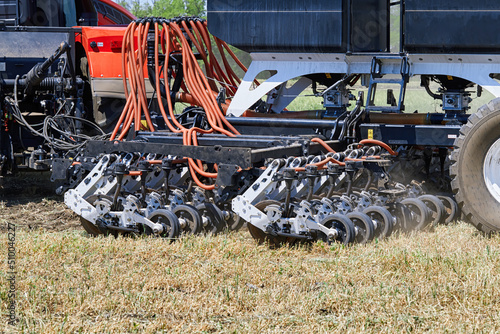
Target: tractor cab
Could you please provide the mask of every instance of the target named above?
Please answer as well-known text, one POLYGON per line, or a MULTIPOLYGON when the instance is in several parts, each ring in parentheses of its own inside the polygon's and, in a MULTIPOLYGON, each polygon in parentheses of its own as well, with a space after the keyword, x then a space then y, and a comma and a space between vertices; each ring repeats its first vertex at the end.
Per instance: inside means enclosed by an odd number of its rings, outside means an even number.
POLYGON ((71 0, 0 0, 0 25, 13 26, 63 27, 127 24, 135 17, 125 9, 110 0, 83 0, 81 1, 71 0))

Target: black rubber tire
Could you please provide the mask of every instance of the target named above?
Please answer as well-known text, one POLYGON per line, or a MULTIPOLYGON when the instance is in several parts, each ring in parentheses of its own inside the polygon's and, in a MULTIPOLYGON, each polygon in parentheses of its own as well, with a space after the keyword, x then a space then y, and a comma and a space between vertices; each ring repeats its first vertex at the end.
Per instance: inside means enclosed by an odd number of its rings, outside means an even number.
POLYGON ((155 223, 163 224, 164 231, 159 235, 164 238, 173 240, 179 237, 180 233, 180 225, 177 216, 172 212, 168 210, 163 209, 159 209, 152 212, 148 217, 148 219, 155 223))
POLYGON ((443 223, 443 224, 447 225, 455 221, 459 216, 459 210, 458 205, 454 199, 448 196, 440 195, 438 197, 442 202, 445 208, 445 219, 443 223))
POLYGON ((378 206, 371 206, 367 208, 362 212, 369 216, 372 221, 375 221, 377 226, 374 229, 374 237, 381 239, 388 238, 392 233, 394 226, 393 217, 389 211, 386 208, 378 206))
POLYGON ((500 203, 491 194, 487 188, 483 175, 483 167, 488 150, 500 137, 500 97, 479 108, 477 112, 469 117, 468 121, 460 130, 460 134, 454 144, 456 148, 452 153, 451 157, 452 165, 450 169, 452 180, 451 185, 464 220, 473 225, 487 235, 500 230, 500 203))
POLYGON ((422 201, 426 205, 429 210, 429 224, 435 228, 438 224, 443 224, 447 216, 445 207, 443 203, 437 196, 426 194, 427 195, 422 195, 417 198, 422 201))
MULTIPOLYGON (((338 242, 347 245, 353 243, 355 239, 355 230, 354 226, 352 222, 346 215, 338 214, 334 214, 326 217, 319 223, 330 229, 332 228, 335 229, 339 232, 337 238, 333 242, 338 242)), ((327 238, 323 240, 329 244, 333 243, 327 238)))
POLYGON ((215 205, 211 203, 205 202, 200 204, 195 208, 199 211, 201 218, 206 217, 209 222, 207 226, 203 226, 203 230, 210 235, 215 235, 223 231, 226 226, 224 218, 222 213, 220 209, 215 205))
POLYGON ((409 209, 401 203, 397 202, 387 203, 387 209, 393 217, 393 231, 408 232, 412 230, 411 221, 411 213, 409 209))
POLYGON ((180 204, 175 207, 172 211, 177 217, 179 219, 184 219, 187 223, 185 227, 180 230, 181 234, 190 235, 194 235, 202 233, 203 225, 201 215, 195 207, 187 204, 180 204))
POLYGON ((410 222, 406 224, 408 230, 420 231, 425 229, 429 225, 430 219, 430 212, 426 205, 420 200, 416 198, 406 198, 400 202, 411 211, 411 218, 410 222))
POLYGON ((354 212, 348 213, 345 217, 349 218, 354 225, 355 226, 355 243, 364 244, 368 243, 372 241, 374 237, 374 226, 373 222, 369 216, 364 213, 355 211, 354 212), (357 234, 356 232, 357 227, 357 234))

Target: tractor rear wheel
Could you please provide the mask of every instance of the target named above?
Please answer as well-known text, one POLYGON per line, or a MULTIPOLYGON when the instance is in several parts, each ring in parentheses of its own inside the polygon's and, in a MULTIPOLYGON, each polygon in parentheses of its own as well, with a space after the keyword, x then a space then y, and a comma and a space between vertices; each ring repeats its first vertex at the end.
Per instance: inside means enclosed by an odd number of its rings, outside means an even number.
POLYGON ((485 234, 500 231, 500 97, 479 108, 475 114, 471 115, 467 123, 461 128, 459 137, 455 141, 455 149, 451 157, 453 164, 449 171, 452 177, 452 185, 458 204, 462 211, 463 218, 485 234))

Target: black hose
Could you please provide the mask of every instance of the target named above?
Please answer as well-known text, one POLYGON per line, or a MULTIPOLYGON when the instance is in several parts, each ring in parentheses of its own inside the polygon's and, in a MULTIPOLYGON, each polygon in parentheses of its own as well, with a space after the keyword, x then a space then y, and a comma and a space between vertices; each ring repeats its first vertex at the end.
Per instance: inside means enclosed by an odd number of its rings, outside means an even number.
POLYGON ((368 175, 368 179, 366 184, 364 188, 364 191, 368 191, 371 185, 373 177, 372 178, 372 174, 369 170, 365 169, 367 171, 368 175))

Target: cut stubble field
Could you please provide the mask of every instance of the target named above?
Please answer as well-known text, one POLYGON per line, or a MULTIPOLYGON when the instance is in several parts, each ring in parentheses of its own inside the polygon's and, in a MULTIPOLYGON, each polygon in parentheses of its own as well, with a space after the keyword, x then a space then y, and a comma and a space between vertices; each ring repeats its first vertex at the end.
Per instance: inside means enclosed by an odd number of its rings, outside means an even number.
POLYGON ((468 225, 460 222, 449 226, 439 226, 435 231, 393 236, 387 240, 349 247, 319 243, 307 246, 270 249, 264 245, 256 245, 247 232, 227 233, 214 237, 187 237, 172 243, 156 238, 89 237, 78 225, 78 221, 57 197, 47 198, 47 194, 22 186, 13 197, 9 186, 4 184, 0 206, 1 242, 3 250, 7 244, 6 223, 16 223, 17 315, 20 321, 16 327, 6 326, 7 294, 5 290, 7 255, 4 251, 0 263, 2 327, 7 332, 46 333, 119 333, 194 332, 203 333, 234 332, 251 333, 348 332, 497 332, 500 328, 500 237, 485 238, 468 225))

